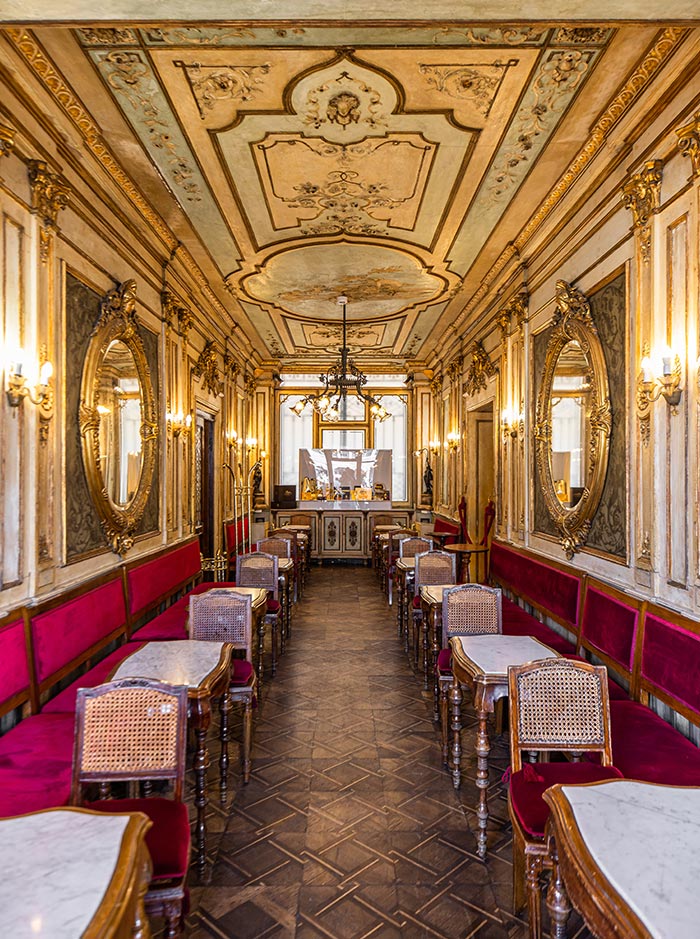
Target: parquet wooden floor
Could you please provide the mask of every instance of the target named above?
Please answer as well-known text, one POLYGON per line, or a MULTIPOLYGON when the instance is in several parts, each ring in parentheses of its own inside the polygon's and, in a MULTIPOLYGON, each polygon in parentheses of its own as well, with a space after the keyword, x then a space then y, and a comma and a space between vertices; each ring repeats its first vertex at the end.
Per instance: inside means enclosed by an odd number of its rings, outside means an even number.
MULTIPOLYGON (((442 766, 438 732, 432 720, 432 700, 423 690, 397 637, 394 612, 389 609, 372 571, 361 566, 314 567, 304 596, 295 608, 292 636, 273 680, 268 672, 256 716, 252 779, 243 787, 233 746, 229 799, 223 806, 219 799, 215 751, 212 755, 209 794, 209 862, 205 880, 191 879, 191 909, 184 932, 192 939, 463 939, 527 939, 526 924, 511 913, 511 840, 502 775, 508 763, 506 738, 495 738, 491 758, 489 853, 485 864, 475 854, 474 715, 465 705, 463 785, 457 793, 442 766)), ((588 939, 589 935, 572 916, 569 936, 588 939)))

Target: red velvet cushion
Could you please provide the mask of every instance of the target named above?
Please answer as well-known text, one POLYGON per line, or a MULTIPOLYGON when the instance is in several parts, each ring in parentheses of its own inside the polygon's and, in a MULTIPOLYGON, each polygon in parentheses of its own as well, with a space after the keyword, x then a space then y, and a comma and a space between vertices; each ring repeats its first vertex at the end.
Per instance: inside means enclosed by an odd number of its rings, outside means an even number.
POLYGON ((173 605, 134 633, 132 639, 139 642, 150 641, 181 640, 186 640, 188 636, 186 625, 187 621, 187 608, 179 608, 173 605))
POLYGON ((26 772, 4 769, 0 772, 0 817, 5 817, 35 812, 48 808, 64 806, 69 803, 71 786, 70 777, 56 777, 51 774, 42 775, 38 766, 30 776, 26 772))
POLYGON ((512 589, 515 593, 549 612, 558 619, 574 628, 577 621, 579 594, 581 583, 580 576, 550 566, 544 561, 536 560, 516 549, 495 541, 491 544, 490 559, 490 575, 496 581, 512 589))
POLYGON ((421 608, 421 599, 420 595, 417 595, 413 597, 412 604, 414 609, 416 609, 420 610, 421 608))
POLYGON ((138 649, 143 643, 130 642, 119 647, 48 702, 42 709, 42 714, 53 713, 74 713, 76 704, 77 690, 81 687, 95 687, 108 681, 113 670, 128 656, 138 649))
POLYGON ((280 609, 280 605, 279 601, 273 599, 267 598, 267 612, 273 615, 278 614, 280 609))
POLYGON ((42 683, 64 666, 77 659, 89 648, 117 631, 125 629, 126 617, 122 581, 120 576, 53 609, 31 617, 31 629, 38 682, 42 683))
POLYGON ((627 778, 678 786, 688 785, 700 786, 700 749, 650 709, 636 702, 628 701, 611 701, 610 710, 613 760, 627 778))
POLYGON ((586 592, 581 624, 581 636, 590 645, 621 665, 626 673, 631 673, 640 611, 623 603, 617 599, 589 586, 586 592))
POLYGON ((168 609, 172 609, 189 610, 189 598, 193 595, 199 595, 212 589, 233 588, 237 585, 234 581, 224 581, 220 582, 201 582, 194 587, 168 609))
POLYGON ((152 820, 153 825, 146 834, 146 843, 153 862, 153 880, 175 878, 184 878, 187 872, 191 839, 187 808, 183 803, 164 798, 146 798, 142 799, 110 799, 87 803, 86 808, 107 813, 134 812, 143 812, 152 820))
POLYGON ((549 808, 542 798, 544 791, 555 783, 568 784, 577 784, 622 777, 622 773, 615 767, 604 767, 592 762, 585 761, 577 763, 563 762, 528 764, 521 770, 510 775, 510 803, 523 830, 531 837, 543 839, 545 826, 549 813, 549 808))
POLYGON ((698 678, 700 667, 700 636, 665 620, 659 616, 648 612, 645 618, 641 670, 642 676, 651 683, 682 702, 694 711, 700 714, 700 682, 698 678))
MULTIPOLYGON (((614 700, 629 701, 629 694, 608 675, 608 691, 610 701, 614 700)), ((588 660, 577 654, 565 654, 565 658, 576 661, 587 662, 588 660)))
POLYGON ((440 674, 451 674, 451 653, 449 649, 441 649, 438 655, 437 664, 437 669, 440 674))
POLYGON ((0 644, 3 652, 0 658, 0 704, 27 690, 30 682, 23 620, 19 619, 7 624, 0 633, 0 644))
POLYGON ((193 540, 161 555, 150 561, 146 561, 128 570, 127 575, 127 582, 129 598, 129 611, 132 617, 137 618, 139 614, 146 611, 160 598, 173 593, 183 584, 197 576, 201 569, 199 541, 193 540))
POLYGON ((254 671, 252 663, 242 659, 233 659, 232 667, 231 682, 232 685, 241 686, 249 683, 253 675, 254 671))
POLYGON ((573 654, 575 650, 573 644, 547 626, 525 612, 521 610, 519 615, 503 615, 502 629, 504 635, 519 636, 531 636, 563 655, 573 654))
POLYGON ((42 714, 27 717, 0 739, 0 778, 6 770, 25 774, 30 781, 37 776, 48 779, 53 778, 58 785, 70 785, 73 750, 74 726, 74 717, 72 713, 42 714))

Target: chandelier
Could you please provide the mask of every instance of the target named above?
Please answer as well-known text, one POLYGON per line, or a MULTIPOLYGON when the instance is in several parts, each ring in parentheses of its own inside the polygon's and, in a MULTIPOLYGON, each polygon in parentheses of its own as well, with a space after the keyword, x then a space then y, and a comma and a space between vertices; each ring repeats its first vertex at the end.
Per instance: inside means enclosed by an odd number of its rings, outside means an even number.
POLYGON ((347 297, 341 295, 337 301, 342 307, 342 345, 339 360, 318 377, 324 386, 320 392, 306 395, 289 408, 300 417, 308 404, 327 421, 339 421, 341 414, 341 407, 345 400, 349 391, 353 392, 363 401, 369 405, 370 415, 381 422, 391 416, 378 399, 363 390, 368 378, 357 368, 349 357, 349 350, 347 344, 347 324, 346 315, 347 297))

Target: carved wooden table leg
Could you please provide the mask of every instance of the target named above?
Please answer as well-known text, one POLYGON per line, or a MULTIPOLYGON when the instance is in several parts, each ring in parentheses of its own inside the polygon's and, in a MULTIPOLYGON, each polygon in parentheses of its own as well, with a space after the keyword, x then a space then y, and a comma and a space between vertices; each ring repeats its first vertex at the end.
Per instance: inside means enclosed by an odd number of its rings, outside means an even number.
MULTIPOLYGON (((430 615, 432 634, 432 662, 434 685, 434 711, 433 718, 436 723, 440 720, 440 708, 439 699, 440 693, 437 666, 441 645, 441 608, 435 604, 430 604, 430 615)), ((428 615, 428 611, 424 609, 424 616, 428 615)))
POLYGON ((429 632, 431 623, 429 617, 423 614, 422 619, 422 629, 423 663, 424 689, 426 692, 429 688, 430 655, 431 647, 429 632))
POLYGON ((404 585, 403 578, 397 574, 397 609, 396 613, 397 621, 397 634, 399 639, 401 639, 403 635, 403 607, 404 585))
POLYGON ((477 757, 476 785, 478 789, 478 803, 477 812, 479 829, 478 834, 478 844, 477 851, 480 858, 484 859, 486 855, 487 839, 488 805, 488 758, 490 750, 487 721, 488 711, 478 708, 477 713, 479 723, 475 746, 477 757))
POLYGON ((265 619, 264 615, 260 615, 258 623, 258 652, 257 675, 258 685, 262 688, 264 665, 264 650, 265 628, 265 619))
POLYGON ((196 749, 194 760, 195 790, 194 802, 196 809, 195 842, 197 853, 197 863, 200 876, 204 873, 206 862, 206 831, 205 812, 207 803, 206 790, 206 775, 209 763, 209 756, 206 742, 206 738, 211 719, 211 705, 208 699, 199 698, 192 704, 196 710, 193 716, 193 720, 196 749))
POLYGON ((566 939, 566 924, 571 910, 571 906, 562 877, 558 861, 558 854, 555 838, 550 836, 548 840, 549 853, 552 863, 552 872, 546 898, 547 907, 552 925, 552 939, 566 939))
POLYGON ((221 802, 225 803, 227 796, 228 780, 229 758, 229 716, 232 708, 232 704, 229 690, 228 689, 220 696, 220 733, 221 749, 219 762, 220 776, 220 794, 221 802))
POLYGON ((460 684, 458 680, 454 679, 450 688, 449 697, 451 708, 451 727, 453 744, 452 745, 452 767, 453 785, 456 790, 461 786, 461 705, 463 696, 460 684))
POLYGON ((251 766, 252 732, 253 704, 252 705, 252 696, 244 700, 243 732, 242 749, 242 765, 243 783, 247 784, 250 778, 251 766))

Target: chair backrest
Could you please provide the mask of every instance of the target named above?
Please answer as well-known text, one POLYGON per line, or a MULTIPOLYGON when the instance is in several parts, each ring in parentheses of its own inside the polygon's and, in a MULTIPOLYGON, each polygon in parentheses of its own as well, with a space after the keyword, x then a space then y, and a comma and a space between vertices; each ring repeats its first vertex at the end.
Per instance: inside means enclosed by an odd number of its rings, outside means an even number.
POLYGON ((415 591, 417 592, 421 586, 456 584, 456 558, 454 554, 443 551, 432 550, 416 555, 414 578, 415 591))
POLYGON ((298 549, 299 543, 296 531, 283 528, 272 529, 268 534, 268 537, 283 539, 290 542, 290 555, 295 561, 298 561, 299 555, 298 549))
POLYGON ((431 551, 434 547, 433 542, 426 538, 420 537, 407 537, 399 540, 399 557, 415 557, 416 555, 431 551))
POLYGON ((257 542, 256 547, 256 551, 261 552, 279 557, 288 558, 292 556, 292 542, 288 539, 276 535, 268 537, 257 542))
POLYGON ((378 525, 392 525, 394 521, 392 516, 389 514, 380 514, 382 513, 372 516, 371 524, 372 526, 372 531, 378 525))
POLYGON ((476 584, 462 584, 444 591, 442 607, 443 648, 447 648, 449 637, 456 636, 495 634, 502 634, 502 597, 500 588, 491 588, 476 584))
POLYGON ((252 662, 252 598, 249 594, 238 593, 232 588, 212 589, 203 594, 191 596, 189 610, 189 634, 191 639, 208 641, 229 642, 236 648, 245 650, 247 660, 252 662))
POLYGON ((404 528, 400 528, 393 531, 389 532, 389 551, 391 557, 398 557, 399 547, 399 542, 404 539, 417 536, 415 530, 404 528))
POLYGON ((606 667, 563 658, 549 658, 510 667, 508 671, 510 708, 511 762, 513 772, 519 771, 523 766, 522 751, 594 752, 600 754, 602 765, 612 765, 609 703, 606 667))
POLYGON ((260 587, 272 592, 274 599, 278 599, 278 556, 259 552, 247 555, 238 555, 236 563, 236 585, 241 586, 260 587))
POLYGON ((489 536, 495 519, 496 511, 494 499, 489 499, 484 510, 484 524, 482 537, 480 543, 482 545, 488 544, 489 536))
POLYGON ((290 518, 289 524, 294 525, 299 525, 308 526, 310 529, 312 526, 313 520, 310 515, 302 514, 292 514, 290 518))
POLYGON ((174 785, 174 797, 182 801, 186 755, 187 705, 187 687, 170 685, 144 678, 126 678, 91 688, 78 688, 76 704, 76 729, 73 761, 72 804, 80 804, 83 786, 92 783, 106 784, 134 780, 171 780, 174 785))

